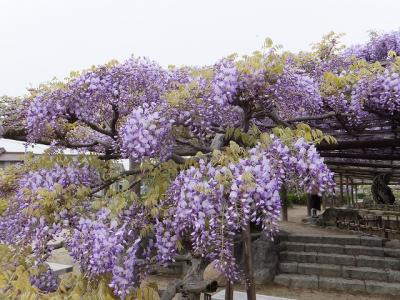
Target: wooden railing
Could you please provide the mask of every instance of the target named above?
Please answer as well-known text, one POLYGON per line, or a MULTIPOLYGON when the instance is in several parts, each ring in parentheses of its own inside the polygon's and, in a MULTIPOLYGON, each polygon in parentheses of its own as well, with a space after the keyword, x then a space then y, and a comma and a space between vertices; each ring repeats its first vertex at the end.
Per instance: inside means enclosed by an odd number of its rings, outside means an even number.
POLYGON ((360 209, 378 210, 382 210, 392 212, 400 212, 400 205, 398 204, 391 205, 387 204, 382 204, 367 202, 359 202, 361 203, 356 203, 355 202, 354 207, 360 209))
POLYGON ((204 293, 204 300, 211 300, 212 295, 208 293, 204 293))
POLYGON ((343 219, 337 218, 336 223, 338 228, 344 228, 350 230, 360 231, 382 236, 391 239, 400 237, 400 219, 398 215, 387 215, 381 216, 372 214, 368 214, 359 217, 356 219, 351 219, 345 218, 343 219))

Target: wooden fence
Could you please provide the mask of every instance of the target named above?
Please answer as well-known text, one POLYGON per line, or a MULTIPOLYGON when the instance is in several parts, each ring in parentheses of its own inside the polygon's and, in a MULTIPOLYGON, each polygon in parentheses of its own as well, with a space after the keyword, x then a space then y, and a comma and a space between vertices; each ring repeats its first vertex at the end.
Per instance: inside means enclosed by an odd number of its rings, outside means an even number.
POLYGON ((370 202, 359 202, 361 203, 356 203, 354 204, 354 208, 362 209, 375 210, 380 210, 392 212, 400 212, 400 205, 398 204, 393 205, 385 204, 381 204, 370 202))
POLYGON ((337 218, 336 223, 337 227, 346 229, 350 230, 361 231, 372 234, 381 236, 389 239, 400 238, 400 224, 398 215, 388 215, 382 216, 371 214, 365 214, 367 215, 360 216, 356 219, 342 218, 337 218))

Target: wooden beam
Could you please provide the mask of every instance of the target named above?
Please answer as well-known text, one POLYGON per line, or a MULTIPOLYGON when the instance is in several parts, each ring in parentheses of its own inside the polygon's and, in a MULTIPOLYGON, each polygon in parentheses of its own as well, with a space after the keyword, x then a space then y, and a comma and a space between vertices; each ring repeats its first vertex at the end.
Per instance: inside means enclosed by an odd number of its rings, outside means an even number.
POLYGON ((353 181, 351 177, 350 178, 350 183, 352 184, 350 184, 351 200, 351 204, 354 205, 354 196, 353 181))
POLYGON ((355 188, 355 201, 357 204, 358 200, 358 185, 353 183, 353 184, 355 188))
POLYGON ((340 152, 319 152, 322 157, 346 158, 359 159, 380 160, 386 161, 387 160, 399 160, 400 162, 400 154, 383 154, 363 153, 362 153, 340 152))
POLYGON ((312 116, 306 116, 289 119, 286 120, 286 122, 298 122, 316 120, 321 120, 334 117, 340 116, 344 117, 347 116, 351 116, 351 114, 346 113, 342 114, 338 114, 334 112, 330 112, 325 114, 312 116))
MULTIPOLYGON (((361 136, 379 135, 381 138, 382 136, 383 135, 393 135, 398 132, 400 132, 400 129, 396 129, 386 128, 388 129, 373 130, 369 130, 367 129, 356 133, 351 136, 363 137, 361 136)), ((346 132, 342 131, 324 131, 325 134, 335 136, 335 137, 340 136, 348 137, 350 135, 346 132)))
POLYGON ((361 141, 357 140, 347 141, 340 141, 336 144, 321 143, 321 144, 316 145, 316 147, 319 151, 330 150, 338 150, 351 149, 374 148, 381 148, 396 147, 400 147, 400 139, 381 139, 377 140, 365 140, 361 141))
POLYGON ((339 173, 344 173, 344 172, 348 173, 355 172, 353 173, 358 173, 373 174, 371 175, 383 173, 386 174, 391 174, 395 176, 400 175, 400 171, 398 170, 390 170, 386 169, 380 170, 376 168, 365 168, 355 167, 335 166, 330 166, 330 169, 339 173))
POLYGON ((378 164, 380 163, 366 163, 350 161, 338 161, 327 160, 323 161, 329 166, 331 165, 336 166, 351 166, 367 168, 369 167, 374 168, 381 168, 400 169, 400 165, 378 164))

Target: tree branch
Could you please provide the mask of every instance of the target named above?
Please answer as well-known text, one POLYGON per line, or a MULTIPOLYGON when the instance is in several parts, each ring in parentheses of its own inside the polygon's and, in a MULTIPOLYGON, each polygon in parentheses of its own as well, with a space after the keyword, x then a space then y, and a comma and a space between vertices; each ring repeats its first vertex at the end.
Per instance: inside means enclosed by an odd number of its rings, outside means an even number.
MULTIPOLYGON (((206 264, 204 260, 200 258, 191 258, 191 266, 184 278, 180 280, 176 280, 170 284, 162 295, 160 300, 172 300, 177 293, 181 293, 185 295, 191 294, 194 296, 200 296, 200 293, 205 292, 213 292, 217 290, 218 285, 217 281, 207 280, 202 280, 203 274, 206 264)), ((193 296, 188 298, 193 299, 193 296)))
POLYGON ((274 122, 278 125, 281 125, 286 127, 290 127, 290 124, 286 121, 280 118, 276 112, 275 110, 271 110, 270 112, 266 113, 267 118, 268 117, 274 122))
POLYGON ((190 146, 199 151, 206 153, 211 151, 211 149, 207 147, 200 145, 195 144, 190 141, 191 140, 187 140, 177 137, 175 137, 176 142, 182 144, 190 146))
POLYGON ((92 123, 85 120, 78 120, 89 127, 93 130, 105 135, 109 136, 114 139, 116 138, 112 132, 102 128, 101 127, 97 125, 92 123))
POLYGON ((285 120, 285 121, 290 123, 294 122, 298 122, 315 120, 319 120, 337 116, 340 116, 338 115, 345 117, 352 116, 352 114, 346 113, 342 114, 338 114, 334 112, 330 112, 325 114, 312 116, 306 116, 289 119, 285 120))
POLYGON ((179 164, 184 164, 186 160, 183 157, 176 154, 172 154, 170 158, 174 161, 179 164))
POLYGON ((113 115, 111 123, 111 133, 115 136, 117 131, 116 129, 116 125, 119 118, 119 113, 118 106, 114 104, 110 104, 112 105, 113 113, 113 115))
POLYGON ((93 196, 93 195, 111 185, 121 179, 128 176, 138 174, 142 171, 139 169, 133 169, 135 170, 131 170, 125 171, 105 181, 100 185, 92 190, 89 196, 93 196))

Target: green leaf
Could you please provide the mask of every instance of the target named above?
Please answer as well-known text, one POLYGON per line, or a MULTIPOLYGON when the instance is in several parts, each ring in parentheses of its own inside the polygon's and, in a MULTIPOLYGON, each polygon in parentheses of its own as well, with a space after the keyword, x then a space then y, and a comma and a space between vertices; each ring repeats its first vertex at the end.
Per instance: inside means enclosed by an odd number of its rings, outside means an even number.
POLYGON ((234 132, 234 135, 233 136, 235 140, 238 140, 241 135, 241 131, 240 128, 236 128, 234 132))

